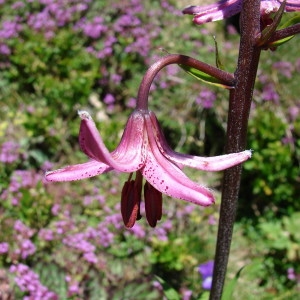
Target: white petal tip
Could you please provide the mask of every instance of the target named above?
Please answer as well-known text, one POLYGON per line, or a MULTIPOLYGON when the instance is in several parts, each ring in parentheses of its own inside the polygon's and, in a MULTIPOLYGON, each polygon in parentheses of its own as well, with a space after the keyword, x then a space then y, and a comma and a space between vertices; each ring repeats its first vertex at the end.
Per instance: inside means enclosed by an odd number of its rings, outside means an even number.
POLYGON ((45 182, 51 182, 51 180, 46 177, 52 173, 51 171, 47 171, 47 173, 46 171, 43 180, 44 178, 45 182))
POLYGON ((79 110, 78 113, 79 117, 84 120, 84 119, 87 120, 91 120, 92 118, 88 112, 86 111, 79 110))
POLYGON ((47 182, 56 182, 61 181, 63 180, 55 179, 51 178, 51 175, 58 173, 59 173, 63 170, 65 169, 55 169, 57 170, 50 171, 46 171, 44 177, 44 178, 46 181, 47 182))
POLYGON ((48 182, 53 181, 49 179, 47 177, 52 174, 55 173, 57 173, 55 172, 60 170, 56 170, 54 171, 46 171, 44 177, 44 179, 48 182))
POLYGON ((253 157, 252 156, 252 154, 253 150, 249 149, 251 150, 246 150, 244 151, 245 153, 248 157, 249 158, 253 157))

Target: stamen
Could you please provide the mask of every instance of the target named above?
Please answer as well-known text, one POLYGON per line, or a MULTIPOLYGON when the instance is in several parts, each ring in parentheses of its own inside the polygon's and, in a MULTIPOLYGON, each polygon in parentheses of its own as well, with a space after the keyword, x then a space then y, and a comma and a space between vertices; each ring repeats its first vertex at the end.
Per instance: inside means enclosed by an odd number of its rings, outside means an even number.
POLYGON ((137 190, 139 200, 138 211, 137 218, 135 219, 140 220, 142 217, 140 213, 140 204, 141 200, 142 186, 143 176, 140 171, 137 171, 136 174, 135 186, 137 190))
POLYGON ((146 217, 148 222, 151 227, 155 227, 158 221, 161 219, 162 215, 162 193, 153 187, 150 183, 146 181, 144 188, 145 207, 146 217))
POLYGON ((140 211, 141 192, 142 186, 142 178, 140 179, 138 175, 139 172, 137 172, 136 179, 131 181, 132 173, 130 174, 129 178, 124 184, 121 195, 121 212, 123 220, 124 223, 127 228, 132 228, 135 223, 136 220, 141 218, 140 211))

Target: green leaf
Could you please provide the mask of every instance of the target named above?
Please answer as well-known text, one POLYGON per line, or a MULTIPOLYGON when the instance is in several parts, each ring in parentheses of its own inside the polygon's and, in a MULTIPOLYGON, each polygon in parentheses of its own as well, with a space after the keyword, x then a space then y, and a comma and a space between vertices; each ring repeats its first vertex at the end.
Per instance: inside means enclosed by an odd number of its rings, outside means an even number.
MULTIPOLYGON (((288 28, 288 27, 296 24, 300 22, 300 13, 298 13, 293 17, 291 18, 282 25, 279 29, 283 29, 288 28)), ((270 44, 271 47, 276 47, 280 46, 285 43, 291 40, 294 36, 294 35, 287 37, 273 42, 271 43, 270 44)))
POLYGON ((213 37, 215 45, 216 57, 216 64, 217 68, 222 69, 220 70, 224 70, 225 69, 223 64, 222 63, 220 59, 218 48, 218 44, 217 43, 216 38, 214 35, 213 37))
POLYGON ((243 266, 237 273, 233 279, 231 279, 229 283, 225 285, 221 300, 222 299, 223 300, 233 299, 233 293, 236 286, 239 278, 243 270, 244 273, 246 269, 247 271, 247 272, 251 273, 251 270, 255 269, 259 266, 260 266, 262 262, 259 260, 256 261, 256 262, 243 266))
POLYGON ((285 23, 280 26, 279 29, 284 29, 288 27, 296 24, 300 22, 300 13, 295 13, 295 14, 292 18, 288 19, 285 23))
POLYGON ((294 36, 295 35, 291 36, 290 36, 276 41, 269 44, 268 45, 270 48, 275 47, 281 46, 282 45, 291 40, 294 36))
POLYGON ((210 294, 207 290, 205 293, 204 291, 198 299, 199 300, 209 300, 209 296, 210 294))
POLYGON ((227 89, 231 89, 234 87, 224 84, 223 82, 216 78, 206 73, 192 67, 185 65, 179 64, 179 65, 185 72, 199 80, 206 82, 206 83, 210 84, 227 89))
POLYGON ((181 299, 180 294, 165 281, 161 278, 157 276, 155 276, 156 278, 159 282, 162 285, 164 294, 168 300, 179 300, 181 299))
POLYGON ((222 296, 222 300, 225 300, 232 299, 232 296, 237 283, 238 279, 239 278, 241 273, 244 268, 243 266, 237 273, 233 279, 225 286, 222 296))

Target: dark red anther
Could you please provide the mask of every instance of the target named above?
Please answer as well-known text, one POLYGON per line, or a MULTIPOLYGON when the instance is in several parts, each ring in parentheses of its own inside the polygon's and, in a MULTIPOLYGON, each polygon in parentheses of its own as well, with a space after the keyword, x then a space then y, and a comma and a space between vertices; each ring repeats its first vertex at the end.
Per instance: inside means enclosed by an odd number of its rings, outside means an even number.
POLYGON ((141 192, 142 188, 142 176, 138 171, 135 180, 131 180, 131 178, 132 174, 130 174, 128 181, 126 181, 123 187, 121 195, 121 212, 123 220, 124 223, 127 228, 132 228, 135 223, 136 220, 141 218, 140 211, 141 192))
POLYGON ((155 227, 158 221, 161 219, 162 215, 162 193, 160 192, 156 189, 148 182, 146 182, 144 186, 144 187, 145 209, 147 221, 151 227, 155 227))

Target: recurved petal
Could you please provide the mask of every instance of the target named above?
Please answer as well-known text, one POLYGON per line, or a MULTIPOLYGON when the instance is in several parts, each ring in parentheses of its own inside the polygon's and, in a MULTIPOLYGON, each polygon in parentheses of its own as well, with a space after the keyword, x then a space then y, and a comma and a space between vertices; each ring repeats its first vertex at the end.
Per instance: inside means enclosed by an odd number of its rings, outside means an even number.
POLYGON ((85 163, 73 165, 68 166, 64 168, 55 170, 53 171, 46 172, 45 177, 47 181, 61 182, 62 181, 73 181, 91 177, 99 175, 107 172, 113 169, 109 166, 103 163, 93 160, 92 160, 85 163))
POLYGON ((153 187, 165 194, 172 197, 177 198, 203 206, 208 206, 214 203, 214 198, 210 190, 194 182, 187 177, 178 167, 163 156, 157 146, 155 140, 152 130, 152 126, 150 116, 145 116, 147 132, 150 144, 148 149, 148 153, 146 161, 145 167, 141 169, 142 174, 153 187))
POLYGON ((91 158, 100 162, 102 162, 121 172, 133 172, 141 168, 145 160, 145 157, 142 152, 144 141, 144 122, 143 115, 135 111, 129 118, 120 143, 116 149, 111 154, 106 147, 90 115, 86 112, 80 110, 79 114, 82 119, 80 127, 79 140, 82 151, 91 158))
POLYGON ((169 146, 165 138, 160 126, 154 113, 150 112, 149 114, 151 119, 153 129, 153 133, 155 137, 155 140, 159 149, 163 155, 177 165, 181 167, 186 166, 200 170, 209 171, 220 171, 236 165, 241 163, 245 161, 250 158, 252 154, 250 150, 243 151, 238 153, 234 153, 223 155, 211 157, 202 157, 184 154, 173 151, 169 146))
POLYGON ((223 19, 228 18, 240 12, 242 5, 242 1, 238 0, 222 0, 210 5, 196 6, 190 6, 184 9, 183 12, 185 14, 191 14, 195 15, 193 21, 197 24, 203 24, 209 22, 217 21, 223 19))
POLYGON ((201 157, 183 154, 174 152, 176 154, 168 158, 175 163, 179 164, 200 170, 209 171, 219 171, 227 169, 231 167, 239 164, 251 158, 252 153, 251 150, 245 150, 245 151, 217 156, 209 157, 201 157))

